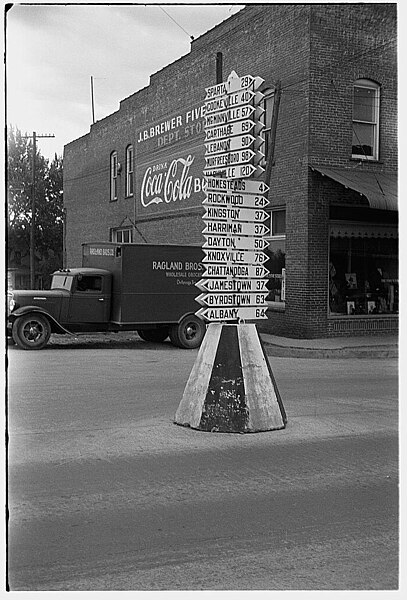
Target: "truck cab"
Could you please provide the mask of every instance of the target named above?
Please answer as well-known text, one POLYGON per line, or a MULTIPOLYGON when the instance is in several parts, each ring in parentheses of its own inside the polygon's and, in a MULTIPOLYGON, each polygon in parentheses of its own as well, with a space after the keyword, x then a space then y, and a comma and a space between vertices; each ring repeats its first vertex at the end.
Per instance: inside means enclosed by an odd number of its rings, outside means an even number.
POLYGON ((51 290, 15 290, 8 293, 8 330, 17 344, 24 349, 39 349, 46 345, 51 333, 69 333, 83 331, 102 331, 107 329, 110 317, 112 274, 108 271, 103 269, 87 268, 77 268, 57 271, 52 274, 51 290))

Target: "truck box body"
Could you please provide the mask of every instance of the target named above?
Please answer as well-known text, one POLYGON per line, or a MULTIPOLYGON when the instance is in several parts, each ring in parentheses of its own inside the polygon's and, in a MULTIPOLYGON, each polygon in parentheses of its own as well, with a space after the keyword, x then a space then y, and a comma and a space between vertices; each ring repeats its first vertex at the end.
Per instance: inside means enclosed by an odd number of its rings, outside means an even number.
POLYGON ((157 245, 141 244, 124 244, 108 242, 82 244, 82 266, 105 269, 111 272, 113 276, 111 306, 111 322, 119 324, 134 323, 176 323, 182 315, 196 312, 200 307, 195 298, 200 293, 194 284, 201 279, 203 270, 202 260, 204 255, 201 246, 157 245))

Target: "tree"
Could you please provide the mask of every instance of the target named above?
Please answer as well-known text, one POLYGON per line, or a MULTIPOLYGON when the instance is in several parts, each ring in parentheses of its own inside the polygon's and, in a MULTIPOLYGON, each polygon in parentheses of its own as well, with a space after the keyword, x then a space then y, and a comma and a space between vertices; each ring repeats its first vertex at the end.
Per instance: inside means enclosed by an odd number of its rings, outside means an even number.
MULTIPOLYGON (((50 164, 37 149, 35 161, 35 252, 36 274, 48 280, 50 272, 62 266, 63 236, 63 163, 62 158, 56 155, 50 164)), ((32 212, 32 161, 33 143, 32 138, 25 136, 16 128, 10 127, 8 131, 8 171, 7 175, 8 197, 8 266, 19 266, 20 260, 24 264, 29 259, 30 247, 30 236, 32 212)))

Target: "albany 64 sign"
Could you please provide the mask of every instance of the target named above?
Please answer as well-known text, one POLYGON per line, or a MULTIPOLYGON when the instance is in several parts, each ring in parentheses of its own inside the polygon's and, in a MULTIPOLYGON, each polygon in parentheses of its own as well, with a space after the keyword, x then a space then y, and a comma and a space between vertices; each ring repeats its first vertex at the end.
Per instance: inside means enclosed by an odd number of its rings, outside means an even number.
POLYGON ((239 321, 265 319, 267 308, 267 269, 263 266, 269 257, 263 252, 269 244, 265 237, 270 231, 265 222, 269 217, 264 208, 270 203, 265 195, 269 188, 259 177, 264 173, 264 155, 261 150, 264 140, 261 134, 264 124, 261 118, 264 112, 261 104, 264 96, 256 89, 264 82, 261 78, 249 76, 240 77, 233 71, 226 82, 206 89, 205 118, 205 173, 204 226, 203 263, 206 268, 203 278, 196 285, 203 292, 195 300, 203 306, 195 314, 208 321, 239 321))

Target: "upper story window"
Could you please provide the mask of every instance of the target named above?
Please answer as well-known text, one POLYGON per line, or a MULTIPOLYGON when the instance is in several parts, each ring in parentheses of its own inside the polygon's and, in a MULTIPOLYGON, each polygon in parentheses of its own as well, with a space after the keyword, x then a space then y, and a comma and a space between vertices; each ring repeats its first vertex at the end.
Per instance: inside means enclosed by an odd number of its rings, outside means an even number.
POLYGON ((265 155, 267 161, 269 148, 271 142, 270 138, 271 132, 271 126, 274 104, 274 100, 275 96, 274 89, 268 89, 263 92, 265 96, 264 101, 264 110, 265 108, 264 119, 265 127, 263 130, 263 136, 265 140, 265 145, 261 150, 265 155))
POLYGON ((118 196, 118 163, 117 152, 113 152, 110 157, 110 200, 113 201, 117 200, 118 196))
POLYGON ((271 237, 284 236, 285 238, 286 232, 286 209, 277 209, 271 211, 271 231, 270 233, 271 237))
POLYGON ((130 196, 133 194, 134 178, 134 165, 133 156, 134 158, 133 150, 133 146, 129 145, 126 149, 126 188, 125 193, 126 191, 126 196, 130 196))
POLYGON ((354 82, 353 93, 353 128, 352 151, 352 157, 370 160, 378 160, 379 156, 379 118, 380 96, 380 88, 378 84, 370 80, 365 79, 361 79, 354 82))

